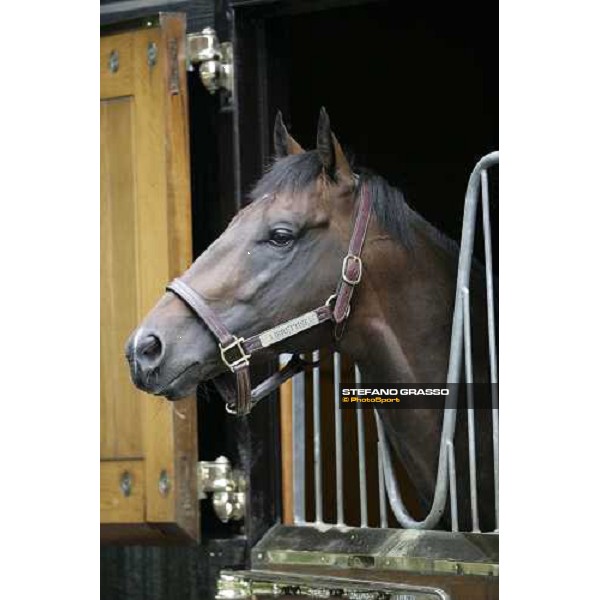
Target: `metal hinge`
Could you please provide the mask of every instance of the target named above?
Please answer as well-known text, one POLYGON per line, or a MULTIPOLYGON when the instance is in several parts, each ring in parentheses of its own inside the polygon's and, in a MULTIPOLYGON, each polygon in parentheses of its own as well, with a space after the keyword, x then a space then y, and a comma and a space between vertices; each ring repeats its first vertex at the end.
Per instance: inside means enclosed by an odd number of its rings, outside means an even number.
POLYGON ((246 483, 241 471, 233 469, 228 458, 221 456, 214 461, 200 461, 197 466, 198 488, 198 496, 200 500, 209 498, 208 494, 212 494, 212 505, 219 519, 223 522, 238 521, 244 519, 246 483))
POLYGON ((187 49, 188 69, 192 71, 197 64, 202 83, 212 95, 221 88, 232 94, 234 80, 233 73, 233 45, 229 42, 219 42, 216 32, 212 27, 206 27, 199 33, 192 33, 187 35, 187 49))

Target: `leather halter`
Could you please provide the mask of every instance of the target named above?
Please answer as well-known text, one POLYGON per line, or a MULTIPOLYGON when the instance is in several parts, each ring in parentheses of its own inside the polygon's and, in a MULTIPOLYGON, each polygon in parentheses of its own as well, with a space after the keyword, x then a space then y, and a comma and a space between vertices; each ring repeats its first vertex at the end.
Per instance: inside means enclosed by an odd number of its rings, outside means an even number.
POLYGON ((360 283, 363 269, 361 255, 368 228, 372 205, 371 195, 366 186, 362 186, 354 227, 347 254, 343 260, 341 278, 336 292, 322 306, 246 339, 232 334, 200 295, 181 279, 175 279, 165 288, 180 298, 207 327, 217 339, 222 361, 235 377, 235 385, 231 381, 231 377, 220 376, 213 380, 218 390, 225 398, 227 411, 239 415, 246 415, 258 401, 272 392, 288 379, 306 368, 317 364, 302 360, 296 353, 282 369, 262 382, 252 390, 249 369, 251 356, 260 350, 328 321, 334 321, 336 341, 341 337, 341 331, 350 312, 350 304, 355 287, 360 283))

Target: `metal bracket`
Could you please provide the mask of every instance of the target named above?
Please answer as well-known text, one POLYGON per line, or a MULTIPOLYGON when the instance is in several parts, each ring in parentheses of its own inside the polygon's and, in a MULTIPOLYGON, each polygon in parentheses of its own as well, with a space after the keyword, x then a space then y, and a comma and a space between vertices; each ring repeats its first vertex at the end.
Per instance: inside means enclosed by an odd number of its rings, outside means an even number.
POLYGON ((208 498, 208 493, 212 493, 212 504, 216 514, 222 522, 239 521, 244 518, 245 510, 246 483, 241 471, 233 469, 228 458, 221 456, 214 461, 200 461, 197 468, 198 484, 198 496, 200 500, 208 498))
POLYGON ((147 62, 149 67, 153 67, 156 65, 158 57, 158 48, 156 42, 150 42, 147 47, 147 62))
POLYGON ((189 70, 193 70, 195 65, 198 65, 199 75, 204 86, 213 95, 220 87, 231 94, 233 90, 233 47, 231 42, 220 43, 213 27, 207 27, 199 33, 192 33, 187 35, 187 54, 189 70))
POLYGON ((440 588, 421 585, 407 584, 364 579, 353 579, 325 574, 319 576, 309 573, 266 571, 237 571, 223 570, 220 574, 217 584, 216 600, 248 600, 264 597, 294 596, 316 598, 346 598, 350 600, 450 600, 449 594, 440 588))
POLYGON ((168 50, 169 72, 169 90, 172 96, 173 95, 179 94, 179 55, 178 57, 179 50, 177 37, 168 41, 168 50))
POLYGON ((119 67, 119 52, 116 50, 112 50, 109 57, 109 61, 108 66, 111 73, 115 73, 118 71, 119 67))
POLYGON ((131 474, 127 471, 122 473, 120 481, 120 488, 122 492, 125 497, 129 497, 131 495, 132 487, 133 483, 131 474))

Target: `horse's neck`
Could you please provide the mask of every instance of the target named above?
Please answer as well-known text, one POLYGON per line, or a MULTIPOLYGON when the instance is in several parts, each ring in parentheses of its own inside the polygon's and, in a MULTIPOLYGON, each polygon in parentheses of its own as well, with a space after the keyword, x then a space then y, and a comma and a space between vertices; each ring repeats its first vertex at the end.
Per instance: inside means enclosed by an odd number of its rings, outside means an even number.
POLYGON ((342 347, 343 351, 354 357, 361 369, 364 381, 413 382, 445 383, 454 303, 456 271, 458 253, 455 245, 445 240, 421 217, 414 212, 411 216, 412 242, 410 250, 403 248, 398 242, 387 237, 380 237, 367 241, 364 254, 366 276, 353 303, 353 311, 342 347))
MULTIPOLYGON (((368 240, 364 251, 365 277, 353 304, 353 311, 341 349, 358 363, 363 381, 374 383, 444 383, 446 379, 455 296, 458 249, 455 244, 447 240, 419 215, 411 214, 413 241, 410 251, 403 248, 395 241, 384 236, 368 240)), ((435 482, 442 418, 442 409, 382 410, 381 415, 392 446, 403 462, 422 498, 431 498, 435 482)), ((473 323, 480 323, 480 311, 478 306, 473 315, 473 323)))

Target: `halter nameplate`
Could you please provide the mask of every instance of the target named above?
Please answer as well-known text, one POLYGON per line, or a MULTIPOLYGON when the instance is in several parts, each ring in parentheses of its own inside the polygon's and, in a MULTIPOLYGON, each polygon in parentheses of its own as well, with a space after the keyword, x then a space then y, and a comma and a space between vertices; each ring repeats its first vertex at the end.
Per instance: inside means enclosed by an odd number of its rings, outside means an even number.
POLYGON ((263 347, 268 347, 281 341, 313 327, 319 324, 319 319, 316 311, 311 311, 266 331, 258 336, 263 347))

